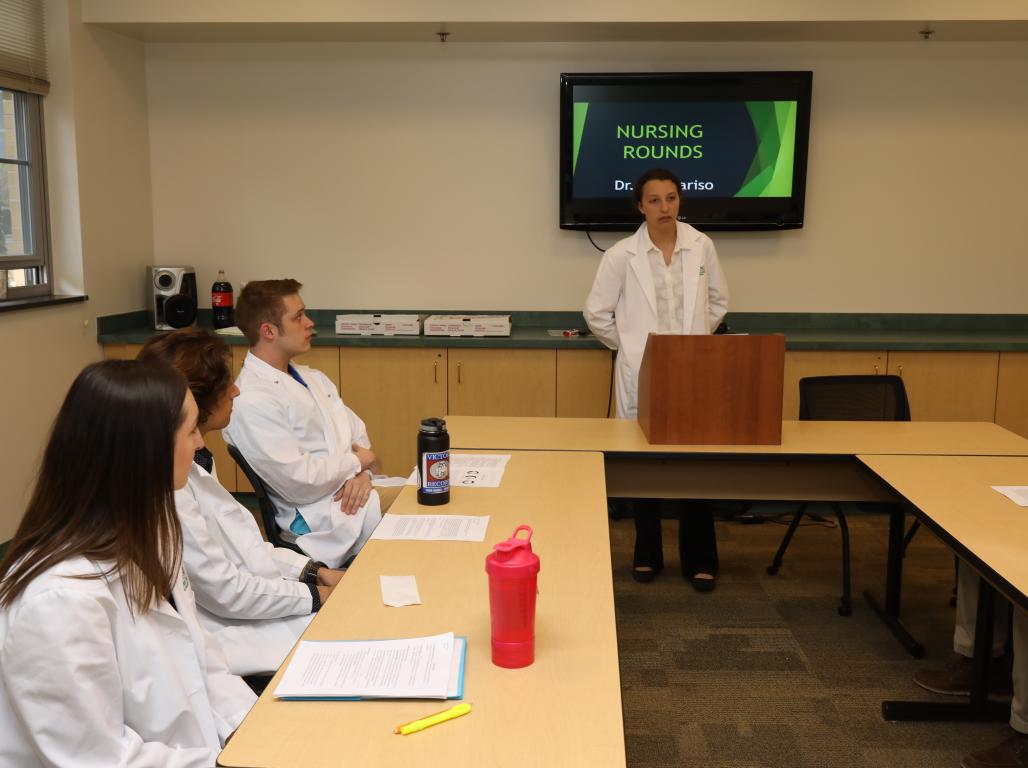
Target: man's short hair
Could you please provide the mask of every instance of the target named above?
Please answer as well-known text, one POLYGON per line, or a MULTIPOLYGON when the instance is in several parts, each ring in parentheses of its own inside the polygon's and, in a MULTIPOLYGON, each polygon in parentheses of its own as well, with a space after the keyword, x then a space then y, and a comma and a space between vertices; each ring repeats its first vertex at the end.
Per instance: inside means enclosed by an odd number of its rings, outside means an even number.
POLYGON ((256 346, 260 338, 260 326, 265 323, 270 323, 281 329, 281 319, 285 311, 283 298, 298 293, 303 286, 296 279, 279 279, 248 282, 242 289, 237 302, 234 315, 236 324, 243 333, 251 347, 256 346))
POLYGON ((635 182, 633 188, 633 196, 636 207, 642 203, 643 188, 647 182, 656 180, 672 182, 681 198, 681 193, 682 185, 678 176, 671 171, 663 168, 652 168, 645 171, 635 182))

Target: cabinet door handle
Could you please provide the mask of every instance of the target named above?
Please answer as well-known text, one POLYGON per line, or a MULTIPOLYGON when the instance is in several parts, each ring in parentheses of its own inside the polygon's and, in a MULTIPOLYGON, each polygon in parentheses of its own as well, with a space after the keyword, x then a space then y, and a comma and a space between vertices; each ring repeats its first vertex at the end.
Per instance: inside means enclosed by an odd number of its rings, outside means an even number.
POLYGON ((903 368, 902 364, 897 366, 897 371, 899 376, 902 377, 903 372, 903 368))
POLYGON ((436 384, 438 383, 438 361, 433 361, 433 383, 436 384))
POLYGON ((458 384, 462 384, 462 363, 458 361, 457 366, 457 376, 458 384))
POLYGON ((879 373, 879 366, 876 362, 873 367, 874 371, 874 375, 878 375, 879 373))

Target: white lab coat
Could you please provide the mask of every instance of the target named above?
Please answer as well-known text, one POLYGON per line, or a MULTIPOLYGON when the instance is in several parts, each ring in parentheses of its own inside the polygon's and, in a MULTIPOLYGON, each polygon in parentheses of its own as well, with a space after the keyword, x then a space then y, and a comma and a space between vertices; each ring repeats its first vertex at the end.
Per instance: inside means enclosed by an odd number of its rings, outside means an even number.
POLYGON ((106 567, 80 557, 60 563, 33 580, 9 607, 0 612, 0 766, 67 766, 77 768, 208 768, 214 765, 221 747, 256 699, 241 678, 229 674, 221 651, 197 621, 193 593, 182 569, 172 592, 177 609, 165 601, 140 616, 131 612, 119 574, 104 578, 76 579, 72 575, 101 573, 106 567))
POLYGON ((311 588, 298 580, 310 559, 289 549, 275 547, 264 540, 251 512, 236 501, 218 481, 215 467, 212 475, 194 462, 186 486, 175 493, 175 502, 183 533, 183 563, 195 593, 200 623, 215 637, 225 654, 231 673, 242 675, 276 671, 313 617, 311 588))
POLYGON ((321 372, 303 365, 294 365, 307 387, 248 352, 236 383, 241 393, 235 400, 230 424, 222 432, 226 440, 237 448, 272 491, 271 496, 278 512, 276 519, 282 531, 288 531, 298 510, 312 532, 296 537, 296 544, 312 558, 336 568, 360 549, 382 517, 378 494, 373 490, 367 503, 355 514, 346 516, 333 496, 345 482, 360 472, 360 462, 352 450, 353 442, 370 449, 370 441, 363 421, 343 403, 334 384, 321 372))
MULTIPOLYGON (((615 369, 617 396, 617 417, 634 419, 637 415, 638 374, 648 336, 658 330, 656 293, 648 257, 649 239, 645 222, 635 233, 616 243, 603 256, 583 313, 590 330, 608 347, 618 351, 615 369)), ((684 292, 683 305, 684 333, 689 334, 708 334, 715 330, 727 312, 728 295, 726 282, 711 239, 685 223, 679 222, 676 248, 682 248, 684 292)))

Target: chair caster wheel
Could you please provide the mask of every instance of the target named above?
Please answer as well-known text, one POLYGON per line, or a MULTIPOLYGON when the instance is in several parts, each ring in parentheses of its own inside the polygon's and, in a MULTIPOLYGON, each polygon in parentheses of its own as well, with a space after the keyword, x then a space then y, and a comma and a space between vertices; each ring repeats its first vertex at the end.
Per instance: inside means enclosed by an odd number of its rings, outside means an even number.
POLYGON ((777 575, 780 566, 770 565, 766 569, 767 575, 777 575))
POLYGON ((841 616, 848 616, 852 615, 852 607, 849 605, 840 605, 837 609, 838 614, 841 616))

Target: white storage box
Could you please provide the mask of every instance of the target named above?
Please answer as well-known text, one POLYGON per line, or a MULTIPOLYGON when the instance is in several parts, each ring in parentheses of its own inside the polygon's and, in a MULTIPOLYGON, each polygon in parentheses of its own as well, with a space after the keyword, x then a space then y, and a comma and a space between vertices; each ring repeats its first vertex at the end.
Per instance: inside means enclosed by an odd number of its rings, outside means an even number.
POLYGON ((347 314, 336 316, 335 329, 336 334, 343 335, 420 335, 419 315, 395 314, 347 314))
POLYGON ((511 319, 509 315, 477 315, 473 316, 443 315, 431 315, 424 320, 424 335, 429 336, 510 336, 511 330, 511 319))

